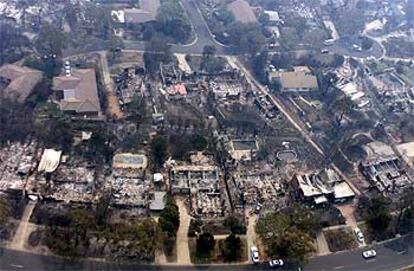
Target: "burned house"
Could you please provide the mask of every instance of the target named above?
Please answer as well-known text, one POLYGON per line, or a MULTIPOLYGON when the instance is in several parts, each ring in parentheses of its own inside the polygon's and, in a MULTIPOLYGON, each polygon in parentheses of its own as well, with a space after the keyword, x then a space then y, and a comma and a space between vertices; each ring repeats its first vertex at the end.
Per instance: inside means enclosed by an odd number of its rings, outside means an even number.
POLYGON ((296 194, 300 200, 311 205, 322 205, 330 203, 340 203, 352 200, 355 196, 354 192, 348 184, 343 180, 340 177, 333 169, 327 168, 320 171, 307 174, 299 174, 295 175, 292 181, 292 185, 296 192, 296 194))

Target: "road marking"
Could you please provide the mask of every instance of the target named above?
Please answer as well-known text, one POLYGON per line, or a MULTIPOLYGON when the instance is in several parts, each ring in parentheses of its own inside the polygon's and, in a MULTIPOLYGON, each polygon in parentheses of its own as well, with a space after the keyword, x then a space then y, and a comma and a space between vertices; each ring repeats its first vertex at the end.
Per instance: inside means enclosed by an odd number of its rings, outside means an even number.
POLYGON ((337 266, 332 269, 338 270, 344 268, 344 266, 337 266))
POLYGON ((404 251, 400 251, 396 254, 401 255, 407 253, 407 252, 405 249, 404 251))
POLYGON ((373 262, 377 259, 374 258, 372 259, 365 261, 367 262, 373 262))
POLYGON ((14 264, 10 264, 10 266, 21 269, 25 268, 24 267, 23 265, 14 264))

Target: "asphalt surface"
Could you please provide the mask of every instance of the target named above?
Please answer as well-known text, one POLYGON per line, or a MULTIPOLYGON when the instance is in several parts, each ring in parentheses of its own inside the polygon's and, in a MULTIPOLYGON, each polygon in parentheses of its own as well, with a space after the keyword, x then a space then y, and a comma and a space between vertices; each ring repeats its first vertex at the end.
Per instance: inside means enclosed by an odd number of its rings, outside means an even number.
POLYGON ((336 41, 333 45, 324 47, 331 53, 333 53, 341 55, 348 56, 356 58, 364 58, 373 57, 378 59, 383 57, 384 53, 384 51, 380 44, 377 41, 373 40, 373 45, 371 49, 366 51, 357 51, 352 49, 352 44, 353 44, 349 38, 340 38, 340 39, 336 41))
MULTIPOLYGON (((23 252, 6 249, 0 249, 0 270, 106 270, 190 270, 264 270, 268 269, 266 264, 254 265, 222 265, 200 266, 181 266, 177 265, 171 266, 139 265, 135 265, 108 263, 89 260, 73 260, 52 256, 44 256, 23 252)), ((322 271, 327 270, 348 270, 357 271, 361 270, 384 271, 394 270, 414 264, 413 253, 413 235, 407 236, 372 246, 377 252, 377 258, 366 260, 362 258, 361 253, 369 248, 359 249, 310 259, 309 263, 302 270, 322 271)))
MULTIPOLYGON (((215 46, 217 54, 233 54, 233 51, 228 47, 222 45, 216 41, 210 32, 206 22, 200 11, 197 6, 196 0, 181 0, 182 5, 192 25, 195 32, 195 39, 187 44, 182 45, 174 44, 171 45, 171 51, 175 53, 196 54, 202 54, 204 46, 208 45, 215 46)), ((124 40, 125 49, 130 50, 145 50, 145 43, 140 41, 136 41, 124 40)))

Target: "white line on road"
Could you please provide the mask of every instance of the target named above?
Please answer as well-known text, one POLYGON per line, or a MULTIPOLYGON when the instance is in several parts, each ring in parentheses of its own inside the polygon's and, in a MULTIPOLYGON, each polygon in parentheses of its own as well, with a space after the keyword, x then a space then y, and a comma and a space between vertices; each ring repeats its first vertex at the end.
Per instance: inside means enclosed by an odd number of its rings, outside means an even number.
POLYGON ((344 266, 337 266, 332 269, 338 270, 344 268, 344 266))
POLYGON ((404 251, 400 251, 396 254, 401 255, 407 253, 407 252, 405 249, 404 251))

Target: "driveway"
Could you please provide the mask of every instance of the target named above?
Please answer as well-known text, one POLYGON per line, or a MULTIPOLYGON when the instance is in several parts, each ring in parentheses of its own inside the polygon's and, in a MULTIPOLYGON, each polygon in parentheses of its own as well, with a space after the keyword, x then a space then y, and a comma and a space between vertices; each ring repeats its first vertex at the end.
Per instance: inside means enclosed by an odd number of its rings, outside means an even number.
POLYGON ((190 265, 191 263, 189 248, 188 241, 188 232, 190 224, 191 218, 189 214, 183 198, 177 198, 176 202, 179 209, 180 217, 180 225, 177 234, 177 238, 176 242, 177 248, 177 264, 184 265, 190 265))

